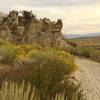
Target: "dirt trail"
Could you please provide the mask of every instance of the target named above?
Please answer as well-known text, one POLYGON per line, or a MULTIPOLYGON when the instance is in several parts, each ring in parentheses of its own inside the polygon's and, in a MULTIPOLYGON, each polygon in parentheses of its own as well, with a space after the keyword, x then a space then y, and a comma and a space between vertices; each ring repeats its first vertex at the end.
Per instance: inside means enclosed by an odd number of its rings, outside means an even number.
POLYGON ((76 64, 80 66, 80 70, 78 71, 76 75, 77 79, 81 81, 82 85, 82 86, 84 89, 86 93, 87 99, 88 100, 100 100, 100 63, 97 63, 89 60, 76 58, 76 64))

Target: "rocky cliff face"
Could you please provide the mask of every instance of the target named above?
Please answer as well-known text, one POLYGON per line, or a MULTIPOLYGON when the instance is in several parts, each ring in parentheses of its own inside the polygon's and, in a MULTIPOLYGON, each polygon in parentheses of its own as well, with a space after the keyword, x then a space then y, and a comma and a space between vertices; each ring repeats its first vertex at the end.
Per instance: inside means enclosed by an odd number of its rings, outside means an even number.
POLYGON ((19 12, 15 11, 11 11, 8 16, 3 18, 2 20, 1 18, 0 25, 0 38, 19 44, 20 43, 37 43, 45 47, 54 47, 56 48, 61 47, 65 45, 61 31, 63 26, 63 23, 61 19, 58 19, 57 22, 53 21, 49 20, 51 19, 45 18, 41 19, 37 19, 31 11, 30 12, 28 11, 24 11, 20 12, 21 14, 19 15, 19 12))

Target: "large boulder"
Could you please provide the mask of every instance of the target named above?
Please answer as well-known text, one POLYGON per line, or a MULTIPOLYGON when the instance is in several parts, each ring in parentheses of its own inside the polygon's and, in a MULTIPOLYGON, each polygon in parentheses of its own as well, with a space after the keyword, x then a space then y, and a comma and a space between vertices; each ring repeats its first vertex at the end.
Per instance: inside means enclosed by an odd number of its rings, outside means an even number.
POLYGON ((38 19, 36 17, 32 12, 33 11, 22 11, 20 15, 18 14, 20 13, 14 10, 10 12, 7 17, 6 17, 1 20, 0 29, 0 37, 4 39, 6 39, 14 43, 18 43, 16 44, 23 43, 37 43, 47 48, 48 47, 55 47, 57 48, 62 47, 64 42, 63 37, 61 32, 63 25, 63 23, 61 19, 58 19, 57 22, 53 21, 52 21, 49 19, 48 18, 38 19))

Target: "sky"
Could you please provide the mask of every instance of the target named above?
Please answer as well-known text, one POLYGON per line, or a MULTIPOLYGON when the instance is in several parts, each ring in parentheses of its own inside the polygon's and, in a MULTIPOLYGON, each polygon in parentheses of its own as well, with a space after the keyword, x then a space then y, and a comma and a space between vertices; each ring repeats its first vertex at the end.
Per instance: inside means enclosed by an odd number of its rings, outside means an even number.
POLYGON ((35 15, 37 15, 38 18, 48 17, 49 18, 52 20, 62 19, 62 20, 64 24, 62 32, 65 34, 84 34, 95 33, 100 32, 100 0, 0 0, 0 12, 8 13, 9 11, 14 10, 32 10, 35 15))

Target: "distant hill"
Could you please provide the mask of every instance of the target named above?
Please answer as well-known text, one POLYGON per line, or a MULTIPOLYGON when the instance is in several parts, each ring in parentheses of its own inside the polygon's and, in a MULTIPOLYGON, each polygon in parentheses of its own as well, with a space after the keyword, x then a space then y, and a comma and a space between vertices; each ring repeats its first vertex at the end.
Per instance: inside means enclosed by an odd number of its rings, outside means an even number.
POLYGON ((92 34, 80 35, 68 34, 64 34, 64 37, 67 38, 72 39, 70 38, 74 38, 87 37, 91 37, 100 36, 100 33, 90 33, 92 34))
POLYGON ((99 46, 100 48, 100 36, 93 36, 89 37, 85 37, 77 38, 70 39, 68 40, 75 43, 79 46, 99 46))
POLYGON ((80 37, 80 35, 76 35, 70 34, 64 34, 64 37, 67 38, 71 39, 72 38, 76 38, 80 37))

